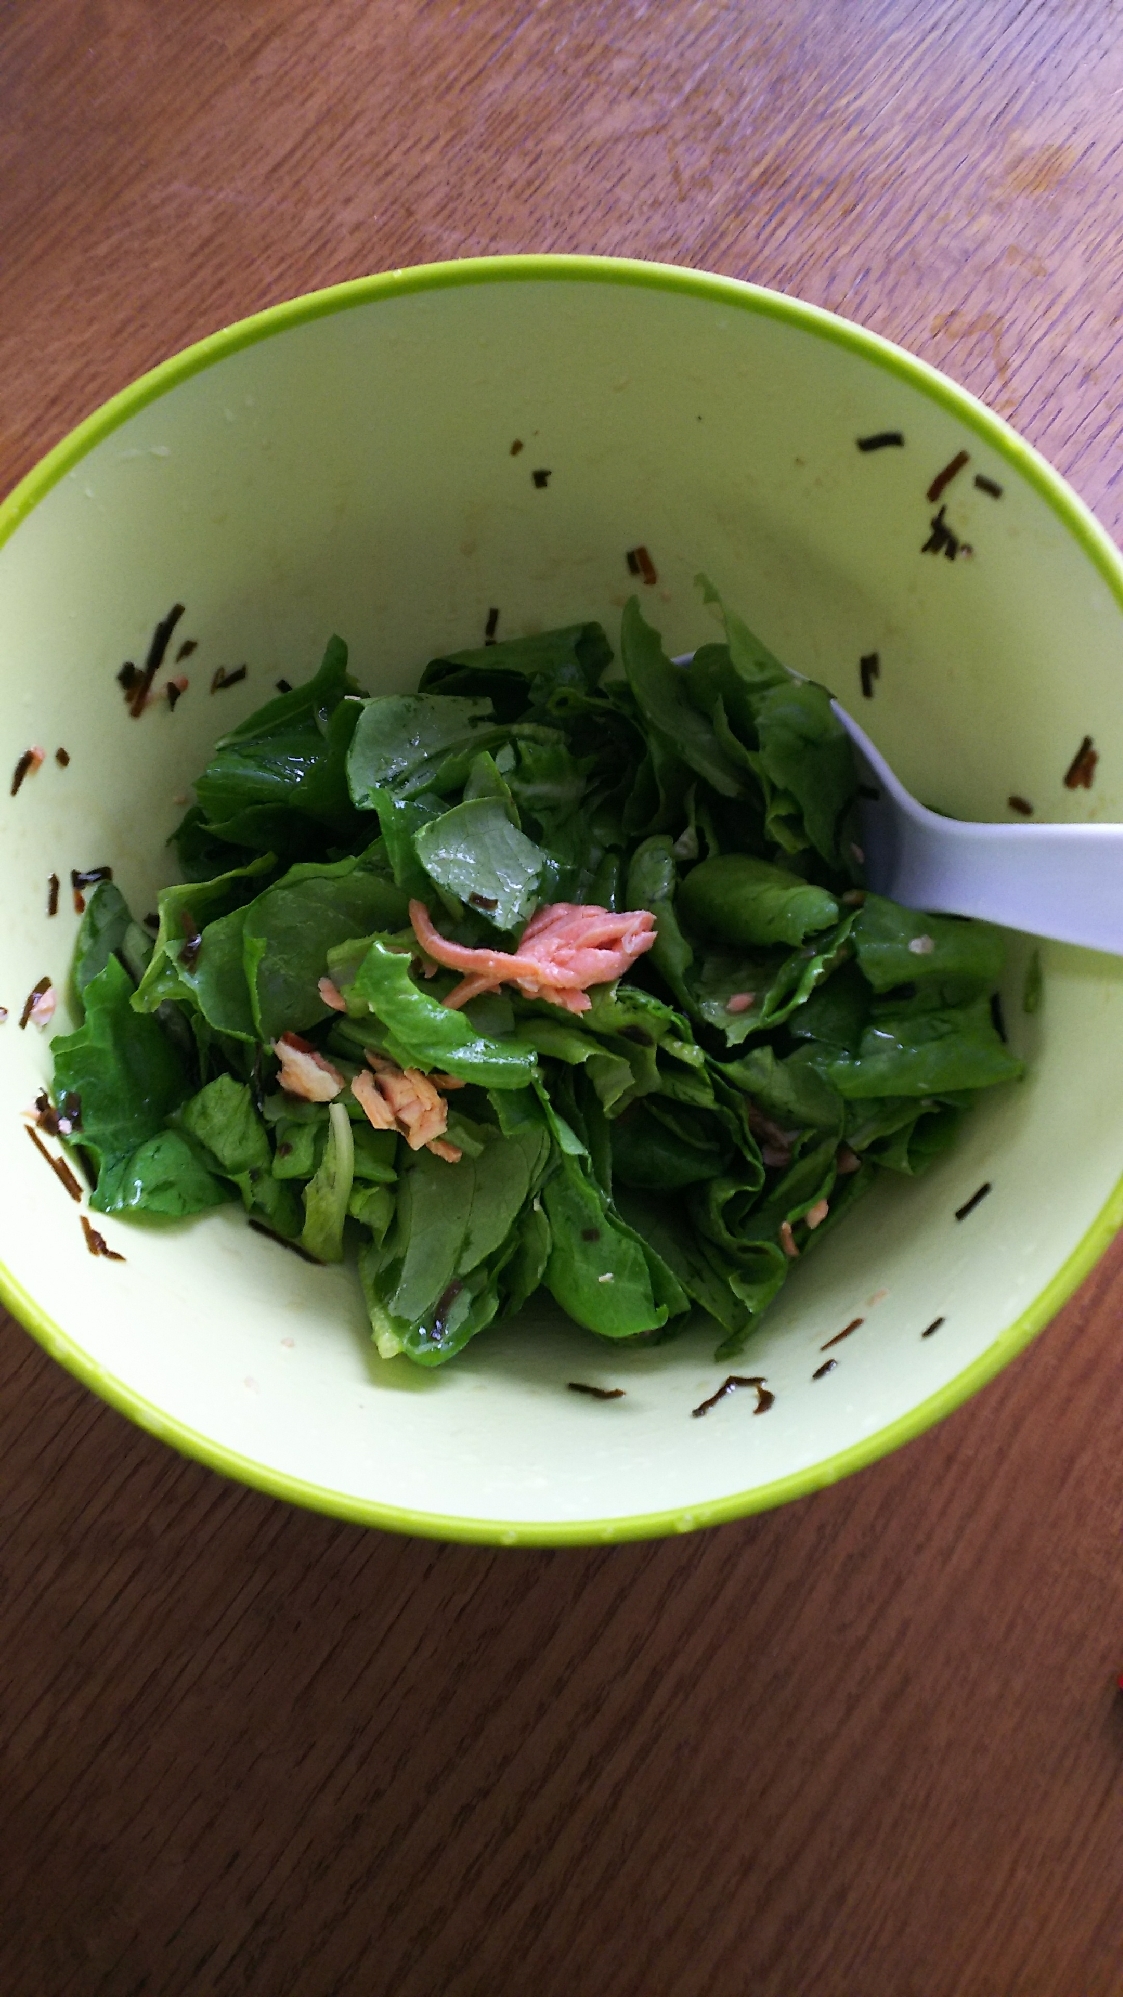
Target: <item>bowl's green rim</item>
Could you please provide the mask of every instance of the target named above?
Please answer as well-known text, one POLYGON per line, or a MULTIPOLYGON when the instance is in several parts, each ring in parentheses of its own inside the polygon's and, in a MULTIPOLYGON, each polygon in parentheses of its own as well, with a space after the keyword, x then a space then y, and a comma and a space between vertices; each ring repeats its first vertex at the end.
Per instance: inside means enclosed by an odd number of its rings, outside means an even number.
MULTIPOLYGON (((827 311, 750 283, 676 266, 593 256, 527 255, 471 259, 413 267, 346 282, 269 308, 200 341, 152 370, 96 410, 43 458, 0 505, 0 547, 60 479, 106 436, 172 388, 221 359, 295 326, 375 301, 458 286, 532 281, 609 283, 673 292, 773 318, 847 348, 927 396, 972 431, 1032 485, 1077 541, 1123 608, 1123 561, 1110 538, 1059 474, 1005 422, 935 369, 881 337, 827 311)), ((1093 1267, 1123 1222, 1123 1177, 1077 1245, 1033 1303, 967 1368, 903 1416, 848 1449, 778 1480, 668 1511, 593 1520, 508 1521, 450 1516, 381 1504, 295 1478, 229 1449, 169 1416, 90 1358, 0 1262, 0 1299, 53 1358, 115 1408, 189 1457, 262 1492, 353 1522, 419 1536, 508 1545, 582 1545, 670 1535, 760 1512, 828 1486, 915 1438, 983 1387, 1046 1325, 1093 1267)))

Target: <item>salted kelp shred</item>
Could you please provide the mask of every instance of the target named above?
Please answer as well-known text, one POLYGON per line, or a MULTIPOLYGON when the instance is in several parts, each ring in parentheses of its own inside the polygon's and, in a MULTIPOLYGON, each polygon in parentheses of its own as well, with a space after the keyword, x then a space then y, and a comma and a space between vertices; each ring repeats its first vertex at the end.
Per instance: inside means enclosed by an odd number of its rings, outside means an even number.
POLYGON ((969 461, 969 453, 961 448, 933 479, 927 490, 926 496, 928 503, 935 504, 949 484, 954 480, 969 461))
POLYGON ((757 1392, 756 1404, 753 1410, 754 1416, 768 1411, 774 1403, 775 1396, 766 1386, 764 1378, 760 1376, 743 1376, 729 1375, 712 1395, 693 1409, 692 1413, 695 1418, 703 1416, 729 1394, 742 1387, 754 1387, 757 1392))
POLYGON ((962 1204, 955 1212, 955 1220, 961 1221, 968 1217, 989 1194, 992 1189, 991 1182, 984 1182, 967 1201, 962 1204))
MULTIPOLYGON (((133 677, 123 681, 129 701, 130 714, 138 719, 143 710, 156 673, 162 664, 174 629, 184 612, 184 605, 178 602, 155 627, 143 668, 138 672, 134 666, 127 669, 133 677)), ((127 668, 122 668, 123 675, 127 668)))
POLYGON ((79 1203, 82 1196, 80 1186, 64 1160, 54 1157, 43 1143, 36 1129, 29 1125, 25 1125, 28 1134, 36 1148, 45 1159, 72 1199, 79 1203))
POLYGON ((27 776, 38 770, 44 759, 44 752, 39 747, 33 747, 24 751, 17 761, 10 786, 10 794, 13 798, 17 796, 27 776))
POLYGON ((1064 776, 1064 785, 1071 790, 1079 788, 1090 789, 1093 783, 1099 756, 1093 745, 1093 738, 1089 735, 1085 735, 1064 776))
POLYGON ((820 1350, 826 1351, 850 1336, 863 1325, 865 1319, 859 1316, 854 1318, 839 1332, 835 1334, 824 1343, 820 1350))

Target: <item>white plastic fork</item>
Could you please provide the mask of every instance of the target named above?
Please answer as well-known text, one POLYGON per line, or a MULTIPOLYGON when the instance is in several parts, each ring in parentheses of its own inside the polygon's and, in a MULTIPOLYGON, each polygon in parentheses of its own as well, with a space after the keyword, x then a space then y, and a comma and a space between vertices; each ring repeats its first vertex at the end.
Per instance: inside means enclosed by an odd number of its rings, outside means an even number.
POLYGON ((1123 824, 1013 824, 960 821, 929 810, 910 795, 855 720, 835 699, 831 706, 854 746, 861 787, 862 856, 868 888, 919 911, 981 917, 1000 925, 1051 939, 1123 955, 1123 824))
MULTIPOLYGON (((861 857, 868 889, 918 911, 977 917, 1040 937, 1123 955, 1123 824, 995 823, 955 820, 926 808, 907 791, 857 722, 836 698, 831 707, 853 744, 860 783, 861 857)), ((694 654, 676 656, 674 664, 688 666, 694 654)), ((788 668, 793 680, 806 677, 788 668)))

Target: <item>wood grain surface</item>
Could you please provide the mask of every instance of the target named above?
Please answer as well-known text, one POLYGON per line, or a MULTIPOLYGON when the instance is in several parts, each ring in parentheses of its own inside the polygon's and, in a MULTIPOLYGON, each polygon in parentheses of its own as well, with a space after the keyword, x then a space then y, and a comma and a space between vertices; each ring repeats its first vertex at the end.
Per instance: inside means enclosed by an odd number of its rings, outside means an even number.
MULTIPOLYGON (((302 1514, 222 1482, 134 1430, 55 1369, 10 1319, 0 1324, 0 1994, 9 1997, 886 1997, 1120 1997, 1123 1984, 1123 1610, 1123 1254, 1117 1248, 1054 1325, 1002 1378, 930 1436, 831 1492, 759 1519, 673 1543, 581 1552, 492 1552, 398 1540, 302 1514)), ((792 290, 906 343, 1014 418, 1119 534, 1122 525, 1123 15, 1115 0, 931 0, 329 0, 10 0, 0 11, 0 486, 6 489, 74 422, 140 371, 220 324, 315 285, 425 259, 513 249, 601 250, 697 264, 792 290)))

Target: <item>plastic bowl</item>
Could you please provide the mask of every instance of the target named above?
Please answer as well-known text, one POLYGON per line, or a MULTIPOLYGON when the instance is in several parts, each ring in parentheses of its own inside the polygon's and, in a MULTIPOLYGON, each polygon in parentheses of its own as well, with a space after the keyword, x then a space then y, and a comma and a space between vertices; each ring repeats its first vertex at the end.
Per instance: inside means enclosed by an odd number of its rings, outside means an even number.
POLYGON ((64 987, 74 934, 68 871, 108 864, 139 915, 171 874, 164 843, 209 745, 286 678, 307 677, 333 630, 348 638, 357 677, 372 691, 409 688, 430 655, 480 640, 495 605, 502 635, 595 616, 612 632, 632 588, 677 653, 714 632, 692 580, 702 567, 782 658, 852 703, 913 792, 952 815, 1007 818, 1010 793, 1032 800, 1039 818, 1123 817, 1123 564, 1065 483, 999 420, 937 373, 865 331, 785 297, 693 271, 593 259, 523 258, 398 271, 303 298, 235 326, 165 364, 108 404, 51 453, 0 509, 0 767, 38 743, 47 759, 3 805, 0 1211, 2 1296, 49 1352, 113 1404, 180 1449, 276 1495, 386 1528, 507 1543, 596 1541, 691 1529, 806 1494, 902 1444, 980 1387, 1042 1326, 1093 1264, 1123 1215, 1123 973, 1117 960, 1046 946, 1041 1010, 1022 1011, 1029 943, 1012 939, 1004 1011, 1030 1076, 977 1108, 956 1147, 921 1180, 886 1183, 796 1271, 738 1367, 765 1377, 776 1401, 761 1420, 751 1394, 731 1394, 700 1422, 690 1412, 728 1372, 701 1333, 649 1351, 620 1351, 535 1308, 432 1374, 374 1356, 354 1273, 310 1268, 250 1231, 236 1212, 158 1230, 99 1223, 123 1263, 89 1257, 75 1206, 23 1133, 20 1116, 51 1069, 46 1035, 17 1023, 25 995, 44 974, 64 987), (184 602, 190 691, 132 720, 114 678, 174 601, 184 602), (931 480, 961 451, 971 458, 943 494, 944 518, 972 558, 929 552, 931 480), (1094 790, 1067 791, 1062 778, 1085 734, 1101 753, 1094 790), (625 1386, 625 1397, 604 1404, 565 1391, 571 1379, 625 1386), (649 549, 659 581, 636 585, 624 557, 638 543, 649 549), (864 1319, 820 1378, 823 1345, 857 1316, 864 1319), (246 681, 211 697, 212 672, 246 662, 246 681), (881 675, 861 703, 859 660, 876 651, 881 675), (59 915, 46 915, 50 873, 64 881, 59 915), (856 442, 888 431, 905 442, 863 451, 856 442), (986 1181, 991 1192, 961 1221, 955 1214, 986 1181))

